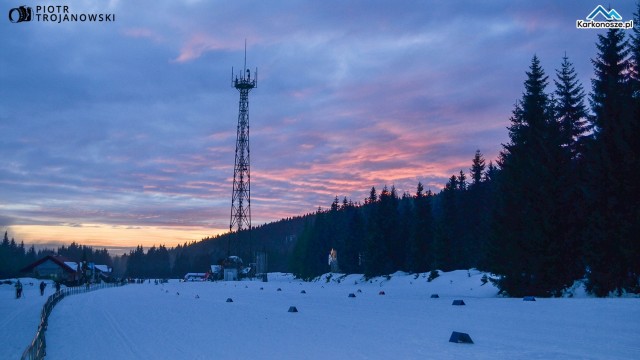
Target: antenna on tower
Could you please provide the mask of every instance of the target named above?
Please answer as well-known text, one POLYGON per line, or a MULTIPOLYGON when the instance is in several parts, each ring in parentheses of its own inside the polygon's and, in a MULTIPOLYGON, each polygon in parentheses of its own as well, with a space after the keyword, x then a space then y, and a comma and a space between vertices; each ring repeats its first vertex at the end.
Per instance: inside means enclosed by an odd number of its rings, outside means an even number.
POLYGON ((244 70, 246 73, 246 56, 247 42, 245 38, 244 55, 244 70))

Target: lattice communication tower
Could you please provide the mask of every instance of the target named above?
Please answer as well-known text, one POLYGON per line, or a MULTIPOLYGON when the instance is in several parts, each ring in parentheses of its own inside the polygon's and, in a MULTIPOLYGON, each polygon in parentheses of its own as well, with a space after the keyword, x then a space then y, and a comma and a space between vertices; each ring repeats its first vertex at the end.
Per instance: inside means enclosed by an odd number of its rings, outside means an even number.
MULTIPOLYGON (((231 208, 230 227, 230 233, 236 228, 236 232, 238 237, 240 232, 245 229, 250 232, 251 226, 250 173, 249 123, 249 92, 253 89, 257 87, 257 67, 252 76, 251 71, 246 68, 246 42, 245 44, 245 57, 243 70, 235 75, 232 67, 232 86, 236 88, 240 94, 236 144, 232 200, 231 208)), ((230 255, 231 249, 231 236, 229 236, 228 245, 228 256, 230 255)))

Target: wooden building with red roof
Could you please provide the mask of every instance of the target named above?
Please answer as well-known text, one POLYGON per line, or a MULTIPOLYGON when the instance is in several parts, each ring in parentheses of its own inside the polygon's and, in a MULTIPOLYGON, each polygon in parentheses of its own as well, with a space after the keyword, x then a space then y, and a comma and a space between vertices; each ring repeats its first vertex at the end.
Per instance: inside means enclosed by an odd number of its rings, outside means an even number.
POLYGON ((43 258, 38 260, 22 269, 21 272, 26 273, 31 273, 33 277, 42 279, 45 278, 65 283, 71 283, 76 282, 82 278, 82 271, 79 263, 74 262, 62 256, 54 255, 48 255, 43 258))

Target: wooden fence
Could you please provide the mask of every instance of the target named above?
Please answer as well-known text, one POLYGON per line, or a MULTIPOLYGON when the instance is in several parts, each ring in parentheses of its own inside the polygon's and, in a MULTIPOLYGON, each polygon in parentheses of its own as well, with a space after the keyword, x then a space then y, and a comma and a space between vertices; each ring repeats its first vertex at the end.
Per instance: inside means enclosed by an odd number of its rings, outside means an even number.
POLYGON ((71 287, 56 292, 48 298, 41 311, 41 320, 34 338, 31 343, 23 353, 21 359, 24 360, 39 360, 44 359, 46 352, 45 332, 48 324, 48 318, 54 308, 64 297, 96 290, 124 285, 126 283, 103 283, 101 284, 95 284, 88 287, 86 286, 71 287))

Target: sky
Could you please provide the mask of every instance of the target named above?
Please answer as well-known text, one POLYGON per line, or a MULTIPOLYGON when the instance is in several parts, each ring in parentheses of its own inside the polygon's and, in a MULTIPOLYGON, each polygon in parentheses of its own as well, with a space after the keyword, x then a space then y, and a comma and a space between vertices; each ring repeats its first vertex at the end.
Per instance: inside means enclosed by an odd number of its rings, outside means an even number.
MULTIPOLYGON (((120 251, 139 244, 172 246, 227 232, 229 228, 239 94, 231 85, 231 69, 243 68, 245 39, 247 68, 258 69, 258 87, 250 92, 251 207, 253 226, 329 207, 335 196, 362 202, 372 187, 395 186, 399 193, 414 193, 418 182, 437 193, 452 174, 468 170, 476 150, 494 162, 508 137, 507 128, 514 104, 522 95, 525 73, 536 54, 550 79, 549 91, 553 91, 553 79, 565 53, 575 67, 584 88, 588 93, 597 38, 604 30, 576 29, 576 21, 585 19, 600 1, 389 1, 280 1, 228 1, 170 0, 37 2, 0 0, 0 14, 22 5, 33 8, 33 21, 13 23, 4 15, 0 21, 0 229, 19 241, 40 246, 74 242, 120 251), (108 22, 54 22, 41 19, 61 14, 36 8, 44 4, 67 6, 69 14, 107 14, 108 22)), ((606 2, 626 20, 633 19, 635 1, 606 2)))

